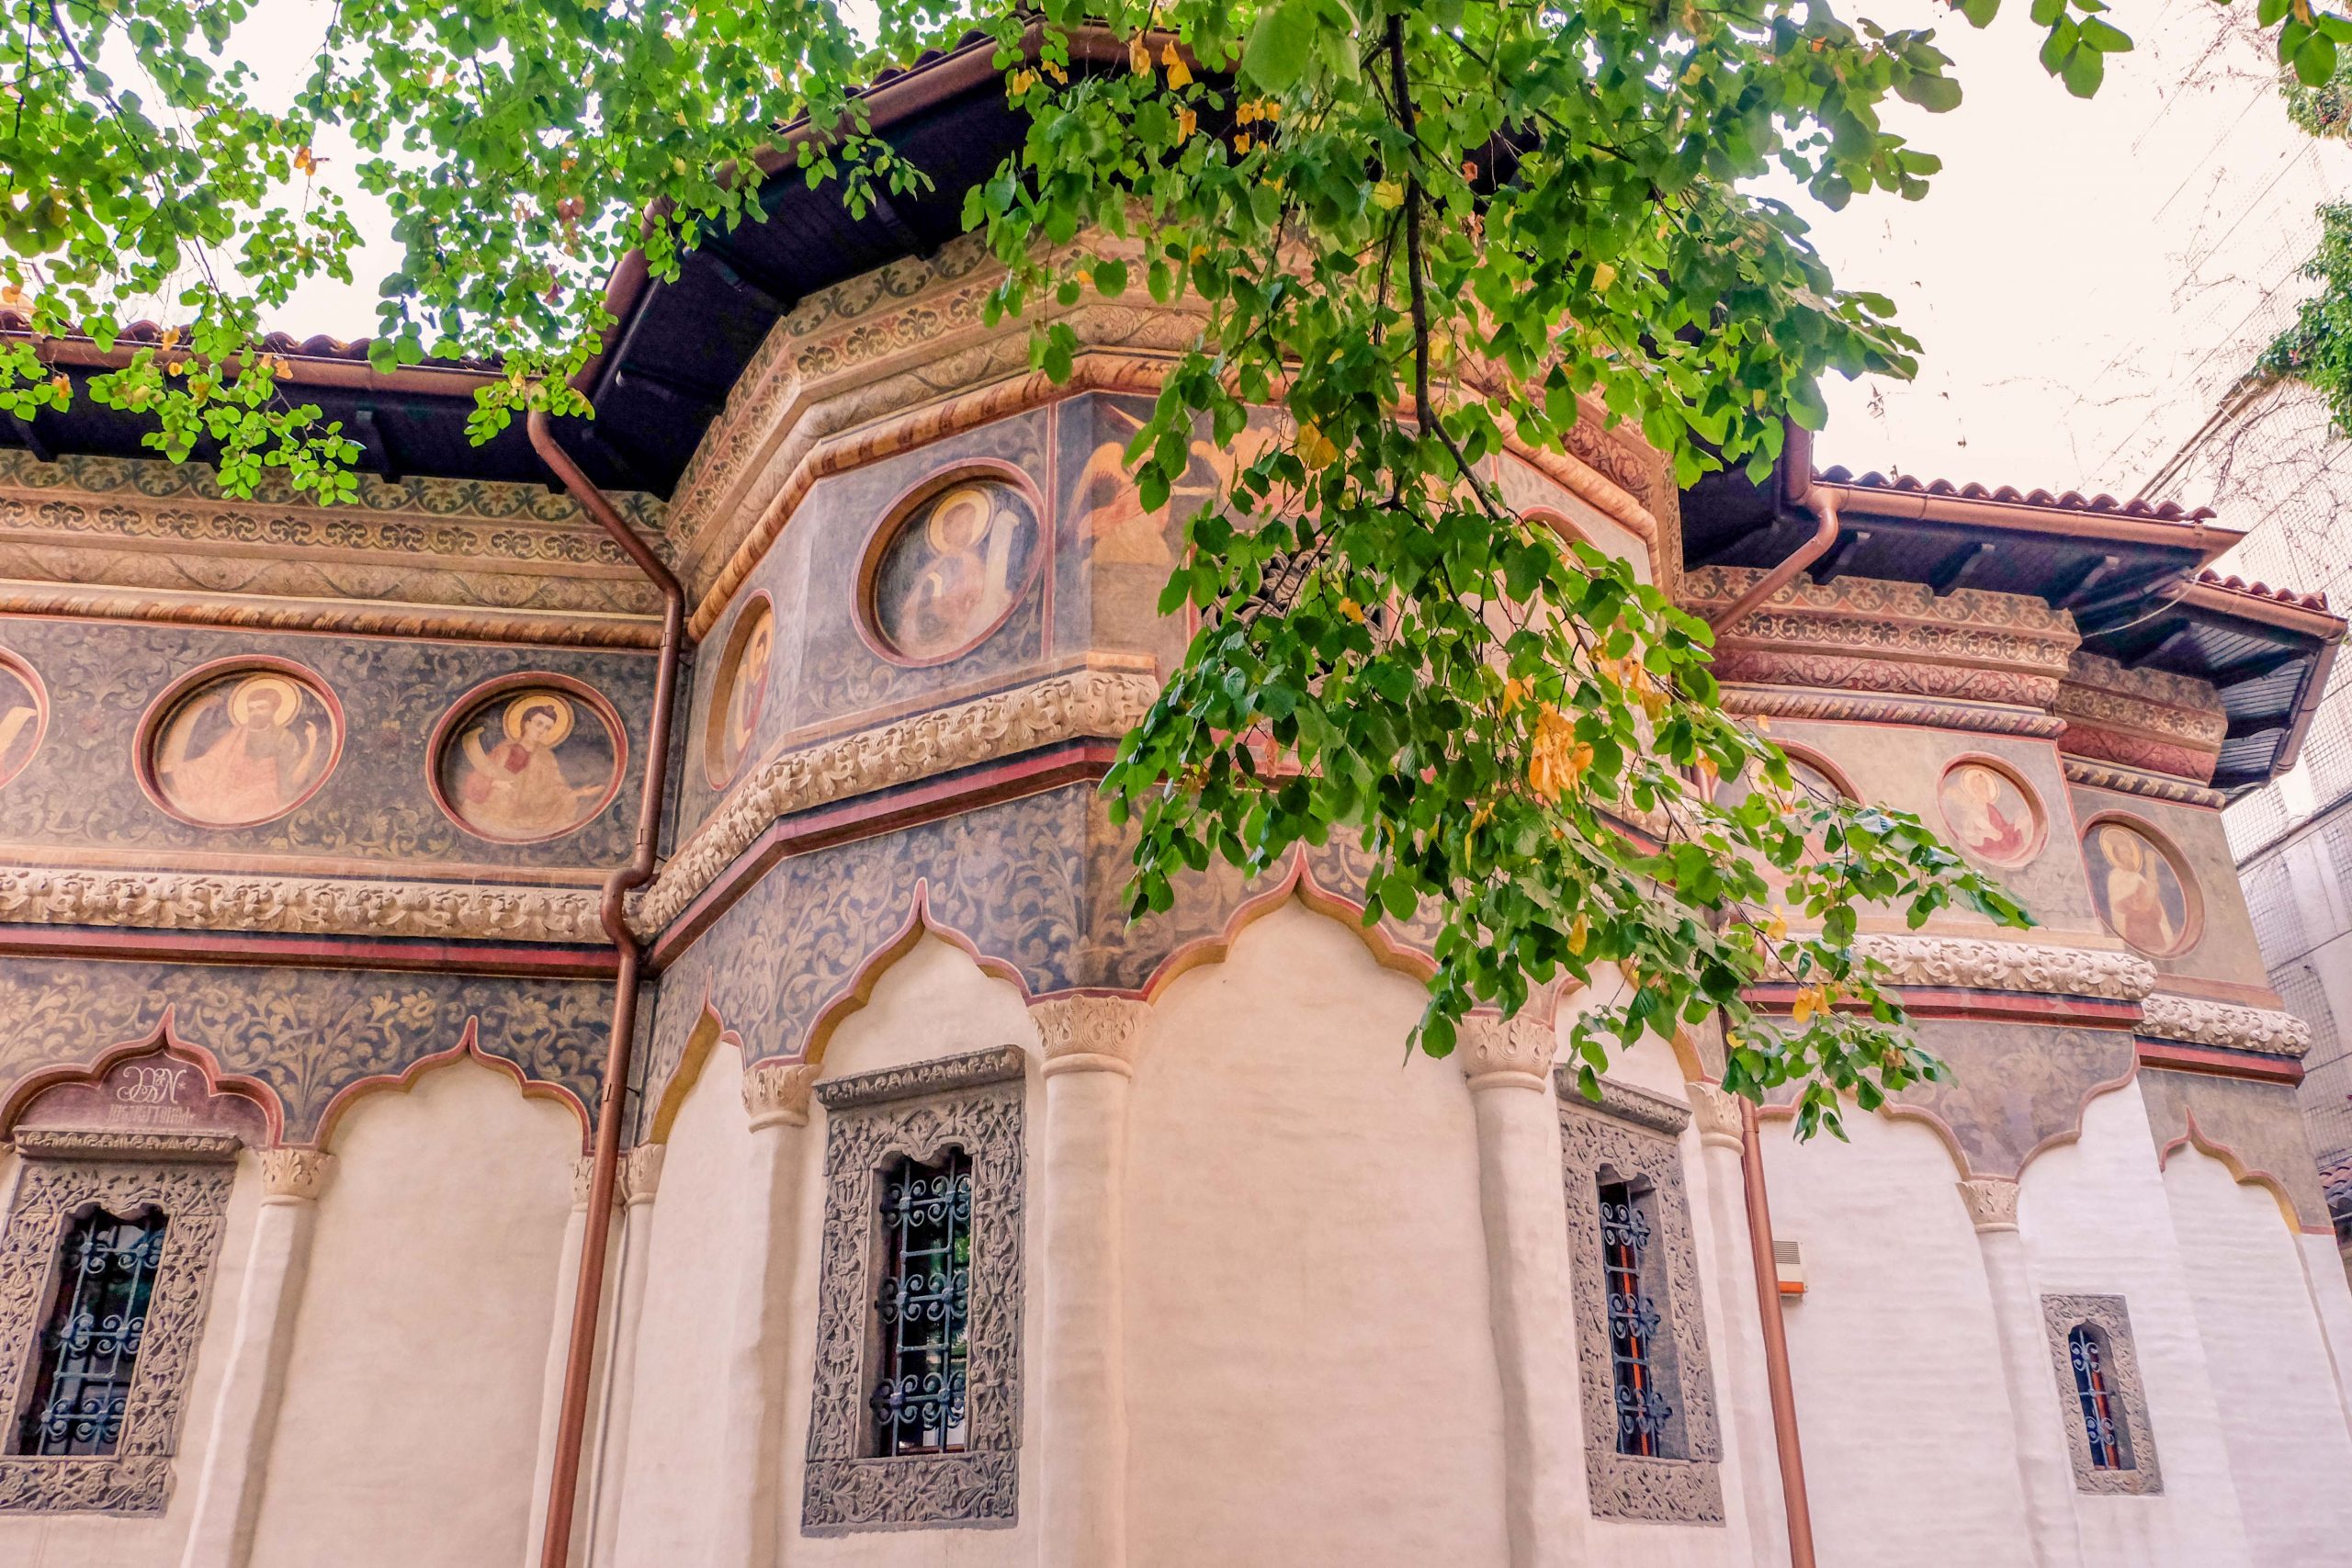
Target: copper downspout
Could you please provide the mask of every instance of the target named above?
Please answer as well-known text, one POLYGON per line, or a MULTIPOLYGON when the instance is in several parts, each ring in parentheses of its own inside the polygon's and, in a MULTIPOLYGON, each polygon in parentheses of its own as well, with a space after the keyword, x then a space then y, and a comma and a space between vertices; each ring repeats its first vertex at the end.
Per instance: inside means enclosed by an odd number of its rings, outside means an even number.
MULTIPOLYGON (((1812 444, 1810 433, 1791 425, 1776 485, 1787 505, 1813 513, 1818 522, 1815 533, 1782 560, 1770 570, 1720 614, 1708 616, 1711 626, 1718 632, 1726 631, 1769 600, 1798 574, 1815 563, 1835 542, 1838 534, 1838 508, 1835 491, 1816 488, 1812 476, 1812 444)), ((1777 505, 1775 522, 1787 514, 1777 505)))
POLYGON ((643 951, 626 923, 625 895, 652 879, 665 790, 672 709, 684 637, 685 596, 684 587, 556 441, 547 413, 534 411, 526 421, 531 444, 575 500, 596 520, 662 592, 664 608, 645 772, 632 856, 604 886, 599 914, 619 956, 611 1037, 598 1107, 588 1202, 590 1217, 583 1233, 539 1568, 566 1568, 572 1532, 619 1155, 621 1124, 635 1025, 643 951))

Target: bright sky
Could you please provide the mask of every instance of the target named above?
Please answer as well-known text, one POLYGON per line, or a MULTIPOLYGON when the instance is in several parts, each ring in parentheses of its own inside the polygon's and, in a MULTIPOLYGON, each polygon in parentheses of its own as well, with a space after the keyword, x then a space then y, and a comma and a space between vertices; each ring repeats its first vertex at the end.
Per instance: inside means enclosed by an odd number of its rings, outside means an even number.
MULTIPOLYGON (((1957 112, 1934 118, 1895 104, 1896 123, 1946 164, 1922 203, 1875 196, 1815 219, 1815 240, 1842 283, 1891 295, 1925 349, 1917 383, 1833 381, 1823 461, 1996 483, 2132 492, 2190 432, 2274 329, 2313 236, 2312 208, 2352 184, 2344 147, 2313 143, 2288 124, 2263 48, 2229 29, 2249 26, 2248 6, 2227 10, 2211 0, 2138 0, 2115 14, 2141 48, 2113 62, 2102 93, 2088 104, 2070 97, 2034 61, 2038 37, 2018 0, 1985 32, 1971 28, 1939 0, 1845 0, 1848 16, 1866 15, 1888 26, 1935 26, 1967 94, 1957 112)), ((372 330, 374 284, 399 260, 385 244, 359 260, 354 287, 315 281, 296 295, 285 324, 294 333, 359 336, 372 330)), ((258 35, 285 44, 254 64, 289 87, 327 25, 325 0, 266 0, 258 35)))

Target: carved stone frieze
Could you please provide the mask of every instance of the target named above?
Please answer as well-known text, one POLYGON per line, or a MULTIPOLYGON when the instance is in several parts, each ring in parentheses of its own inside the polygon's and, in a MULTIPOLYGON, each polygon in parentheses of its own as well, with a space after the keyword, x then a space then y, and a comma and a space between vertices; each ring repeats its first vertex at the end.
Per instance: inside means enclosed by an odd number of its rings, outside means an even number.
POLYGON ((836 1081, 819 1091, 861 1086, 847 1104, 829 1096, 818 1319, 801 1529, 813 1537, 890 1529, 1009 1527, 1017 1516, 1023 1390, 1021 1339, 1024 1286, 1024 1086, 1017 1077, 1021 1052, 1009 1048, 836 1081), (962 1451, 884 1458, 877 1455, 868 1396, 877 1371, 870 1350, 879 1269, 876 1182, 886 1166, 901 1156, 930 1163, 950 1147, 963 1151, 971 1170, 966 1427, 962 1451))
POLYGON ((321 1194, 334 1168, 334 1156, 322 1149, 283 1146, 262 1151, 259 1156, 265 1194, 267 1198, 314 1201, 321 1194))
POLYGON ((2064 716, 2082 719, 2098 728, 2130 729, 2178 741, 2201 750, 2218 750, 2227 732, 2227 715, 2211 682, 2154 669, 2128 669, 2114 660, 2079 649, 2072 656, 2056 710, 2064 716))
POLYGON ((2227 802, 2223 794, 2185 778, 2143 772, 2138 769, 2067 755, 2061 759, 2064 777, 2072 784, 2217 809, 2227 802))
POLYGON ((1102 1070, 1131 1074, 1138 1032, 1148 1014, 1147 1003, 1130 998, 1099 995, 1075 995, 1050 998, 1031 1004, 1030 1012, 1039 1030, 1046 1076, 1071 1070, 1102 1070))
POLYGON ((2046 712, 1985 702, 1900 696, 1748 684, 1724 687, 1724 706, 1732 713, 1781 718, 1900 724, 1973 732, 2050 738, 2064 732, 2064 721, 2046 712))
POLYGON ((601 648, 653 649, 660 643, 660 615, 621 609, 509 609, 502 607, 419 604, 414 597, 399 604, 312 596, 61 583, 10 578, 8 551, 0 544, 0 614, 142 621, 178 625, 601 648))
POLYGON ((1690 1108, 1668 1097, 1605 1077, 1598 1079, 1599 1100, 1589 1099, 1578 1085, 1573 1066, 1564 1064, 1555 1069, 1555 1089, 1562 1100, 1668 1138, 1677 1137, 1691 1120, 1690 1108))
POLYGON ((2157 972, 2148 961, 2133 953, 2014 942, 1904 933, 1864 933, 1855 940, 1856 952, 1886 966, 1889 981, 1895 986, 1964 988, 2138 1001, 2155 987, 2157 972))
POLYGON ((2099 1495, 2143 1495, 2163 1492, 2162 1475, 2125 1300, 2114 1295, 2043 1295, 2041 1303, 2076 1490, 2099 1495), (2104 1401, 2115 1463, 2096 1463, 2070 1337, 2077 1327, 2087 1329, 2099 1359, 2097 1370, 2109 1397, 2104 1401))
POLYGON ((1979 1178, 1954 1183, 1973 1226, 1979 1233, 2017 1230, 2020 1185, 2012 1178, 1979 1178))
POLYGON ((82 1129, 41 1129, 19 1127, 13 1139, 17 1150, 27 1157, 69 1159, 111 1158, 153 1162, 232 1160, 243 1141, 232 1133, 141 1132, 117 1128, 82 1129))
POLYGON ((182 1406, 201 1338, 234 1175, 231 1158, 75 1158, 63 1148, 45 1147, 23 1169, 0 1242, 0 1363, 8 1383, 0 1394, 0 1430, 16 1432, 37 1385, 23 1371, 30 1364, 66 1229, 75 1214, 92 1204, 126 1218, 153 1207, 167 1218, 119 1440, 109 1456, 68 1458, 0 1454, 0 1514, 48 1512, 156 1515, 168 1504, 182 1406))
POLYGON ((1524 1013, 1509 1020, 1485 1015, 1474 1015, 1464 1020, 1458 1030, 1456 1050, 1457 1064, 1473 1088, 1521 1087, 1542 1090, 1558 1045, 1555 1027, 1524 1013))
POLYGON ((2296 1058, 2305 1055, 2312 1043, 2311 1026, 2293 1013, 2160 992, 2149 995, 2143 1002, 2143 1015, 2137 1032, 2146 1036, 2296 1058))
POLYGON ((1137 671, 1080 670, 784 753, 757 767, 665 865, 656 881, 630 901, 629 923, 642 936, 652 937, 676 917, 775 820, 806 809, 1072 739, 1122 736, 1143 717, 1158 693, 1157 681, 1137 671))
POLYGON ((244 874, 14 866, 0 868, 0 923, 558 942, 603 942, 595 889, 244 874))
POLYGON ((821 1067, 812 1063, 770 1061, 754 1064, 744 1071, 741 1090, 746 1115, 753 1131, 778 1124, 797 1126, 807 1124, 812 1089, 821 1067))

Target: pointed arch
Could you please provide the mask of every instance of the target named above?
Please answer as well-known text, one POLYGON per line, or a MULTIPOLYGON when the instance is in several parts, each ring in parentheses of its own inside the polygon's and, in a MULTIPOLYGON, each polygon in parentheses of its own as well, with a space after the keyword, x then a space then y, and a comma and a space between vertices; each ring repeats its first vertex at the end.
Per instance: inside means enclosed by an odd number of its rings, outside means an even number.
POLYGON ((343 1122, 355 1103, 381 1092, 407 1093, 426 1072, 469 1060, 494 1069, 512 1078, 526 1100, 548 1100, 571 1111, 579 1126, 582 1151, 587 1148, 592 1127, 588 1109, 567 1086, 534 1078, 522 1064, 481 1046, 478 1015, 469 1015, 457 1043, 447 1050, 422 1056, 396 1072, 368 1076, 339 1089, 322 1112, 311 1146, 329 1151, 343 1122))
POLYGON ((175 1009, 168 1004, 155 1025, 139 1036, 107 1046, 88 1065, 61 1064, 31 1073, 17 1083, 0 1105, 0 1137, 11 1134, 18 1122, 48 1092, 78 1085, 96 1089, 120 1064, 144 1054, 158 1054, 198 1070, 209 1096, 230 1098, 251 1104, 266 1129, 266 1144, 274 1145, 282 1140, 285 1118, 282 1101, 268 1083, 247 1075, 228 1073, 209 1048, 181 1037, 175 1026, 175 1009))
POLYGON ((2165 1145, 2158 1153, 2159 1169, 2167 1168, 2172 1156, 2186 1146, 2220 1163, 2236 1183, 2262 1188, 2275 1201, 2290 1234, 2302 1234, 2306 1228, 2286 1183, 2278 1175, 2252 1164, 2240 1151, 2219 1140, 2208 1136, 2199 1123, 2193 1108, 2185 1112, 2186 1130, 2165 1145))
POLYGON ((1377 964, 1426 983, 1437 968, 1431 956, 1398 940, 1385 919, 1365 924, 1366 905, 1322 885, 1313 874, 1303 848, 1294 851, 1288 869, 1280 880, 1238 903, 1216 932, 1182 942, 1159 962, 1137 992, 1118 992, 1152 1001, 1178 978, 1195 967, 1226 962, 1242 931, 1295 899, 1313 912, 1343 924, 1358 937, 1377 964))
POLYGON ((816 1012, 797 1056, 786 1053, 761 1060, 780 1059, 821 1064, 833 1034, 847 1019, 868 1004, 883 975, 914 950, 923 937, 929 935, 960 950, 986 975, 1010 983, 1026 1001, 1032 998, 1024 976, 1014 963, 985 953, 962 931, 933 917, 930 905, 929 878, 919 878, 910 896, 908 915, 899 927, 876 945, 842 987, 816 1012))
POLYGON ((639 1144, 666 1144, 682 1108, 697 1085, 712 1055, 721 1045, 732 1045, 739 1055, 739 1067, 750 1066, 750 1054, 740 1034, 728 1026, 706 994, 700 1016, 689 1032, 678 1060, 656 1095, 650 1094, 639 1144))

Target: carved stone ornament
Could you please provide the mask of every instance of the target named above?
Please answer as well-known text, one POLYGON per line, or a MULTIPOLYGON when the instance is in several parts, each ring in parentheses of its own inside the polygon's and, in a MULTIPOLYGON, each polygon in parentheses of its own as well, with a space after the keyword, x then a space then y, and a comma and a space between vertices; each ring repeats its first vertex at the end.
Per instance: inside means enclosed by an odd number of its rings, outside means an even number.
POLYGON ((2072 784, 2204 807, 2218 808, 2227 803, 2224 794, 2190 781, 2069 755, 2060 759, 2064 777, 2072 784))
POLYGON ((1123 736, 1143 717, 1158 693, 1158 682, 1144 673, 1088 669, 1056 676, 1016 689, 913 716, 771 758, 731 790, 726 801, 668 862, 655 882, 630 901, 629 924, 641 936, 651 938, 675 918, 775 821, 800 811, 1071 739, 1123 736))
POLYGON ((2144 1036, 2295 1058, 2303 1057, 2312 1042, 2310 1025, 2293 1013, 2156 992, 2144 998, 2138 1032, 2144 1036))
POLYGON ((584 1210, 592 1201, 594 1162, 592 1156, 582 1156, 575 1159, 572 1180, 573 1207, 584 1210))
POLYGON ((319 1198, 334 1167, 334 1156, 320 1149, 287 1146, 263 1150, 259 1156, 266 1198, 309 1201, 319 1198))
MULTIPOLYGON (((68 1511, 127 1515, 162 1514, 168 1499, 182 1405, 203 1330, 234 1171, 232 1136, 224 1151, 139 1160, 51 1157, 66 1150, 18 1140, 26 1159, 0 1244, 0 1375, 9 1381, 0 1403, 1 1431, 15 1432, 35 1391, 30 1367, 66 1226, 78 1211, 94 1204, 126 1217, 152 1205, 168 1217, 119 1441, 111 1456, 62 1458, 0 1454, 0 1514, 68 1511)), ((81 1134, 47 1134, 52 1142, 81 1134)))
POLYGON ((621 1154, 617 1169, 617 1191, 624 1205, 634 1206, 651 1203, 655 1200, 667 1145, 650 1142, 627 1150, 621 1154))
POLYGON ((1694 1082, 1685 1085, 1692 1116, 1703 1145, 1738 1149, 1744 1144, 1743 1126, 1738 1097, 1714 1084, 1694 1082))
POLYGON ((753 1131, 778 1124, 799 1126, 807 1124, 812 1089, 820 1068, 817 1064, 771 1061, 755 1064, 743 1074, 741 1091, 746 1114, 753 1131))
POLYGON ((1029 1010, 1039 1030, 1046 1076, 1070 1070, 1105 1070, 1131 1076, 1138 1031, 1148 1014, 1147 1003, 1124 997, 1079 995, 1050 998, 1032 1004, 1029 1010))
POLYGON ((2124 1298, 2112 1295, 2044 1295, 2041 1300, 2076 1490, 2088 1494, 2135 1495, 2160 1494, 2164 1486, 2143 1382, 2124 1298), (2119 1457, 2128 1462, 2103 1467, 2094 1464, 2089 1432, 2069 1344, 2069 1336, 2077 1325, 2093 1329, 2101 1353, 2100 1374, 2108 1386, 2109 1420, 2117 1429, 2119 1457))
POLYGON ((801 1528, 809 1536, 909 1528, 1007 1528, 1016 1520, 1022 1417, 1021 1329, 1024 1285, 1024 1092, 1018 1050, 1007 1048, 828 1082, 817 1091, 827 1106, 826 1187, 812 1397, 801 1528), (867 1395, 877 1373, 874 1300, 880 1278, 877 1180, 886 1165, 902 1156, 928 1163, 952 1146, 967 1155, 972 1175, 966 1448, 947 1454, 877 1457, 867 1395))
POLYGON ((149 1162, 232 1160, 243 1141, 233 1134, 148 1133, 117 1129, 39 1129, 19 1127, 13 1140, 17 1152, 25 1156, 61 1159, 116 1158, 149 1162))
POLYGON ((1603 1100, 1596 1106, 1565 1080, 1558 1101, 1574 1314, 1591 1508, 1596 1517, 1709 1525, 1725 1522, 1720 1472, 1721 1448, 1699 1274, 1679 1146, 1674 1138, 1689 1113, 1665 1098, 1602 1079, 1603 1100), (1664 1333, 1653 1337, 1659 1384, 1670 1406, 1661 1440, 1681 1458, 1625 1455, 1616 1450, 1617 1421, 1599 1196, 1603 1178, 1645 1186, 1652 1231, 1645 1272, 1649 1292, 1661 1309, 1664 1333))
POLYGON ((562 942, 602 942, 595 889, 166 872, 126 872, 18 866, 0 869, 0 923, 562 942))
POLYGON ((1897 724, 1945 729, 2048 739, 2063 733, 2065 722, 2045 712, 1964 701, 1824 691, 1794 687, 1746 684, 1723 687, 1724 707, 1731 713, 1781 718, 1897 724))
POLYGON ((1855 938, 1855 951, 1887 966, 1889 981, 1895 986, 1964 988, 2130 1000, 2145 998, 2156 986, 2156 971, 2148 961, 2133 953, 2013 942, 1899 933, 1864 933, 1855 938))
POLYGON ((1980 1233, 2017 1230, 2020 1187, 2016 1179, 2008 1178, 1984 1178, 1962 1180, 1955 1184, 1973 1227, 1980 1233))
POLYGON ((1553 1024, 1541 1021, 1523 1013, 1509 1021, 1479 1014, 1464 1020, 1457 1036, 1456 1059, 1473 1089, 1518 1087, 1542 1090, 1557 1048, 1557 1033, 1553 1024))

